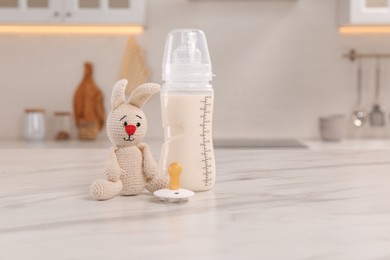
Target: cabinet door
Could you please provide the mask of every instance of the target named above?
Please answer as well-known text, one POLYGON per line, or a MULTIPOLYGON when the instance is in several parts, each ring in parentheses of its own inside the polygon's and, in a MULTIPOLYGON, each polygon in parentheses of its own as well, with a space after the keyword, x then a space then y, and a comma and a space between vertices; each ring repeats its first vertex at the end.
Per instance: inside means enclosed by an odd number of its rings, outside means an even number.
POLYGON ((65 10, 65 23, 74 23, 79 24, 81 23, 90 24, 144 24, 145 2, 144 0, 64 0, 65 10))
POLYGON ((61 22, 61 16, 62 0, 0 0, 0 22, 7 23, 17 24, 30 23, 46 23, 61 22))
POLYGON ((350 0, 351 20, 352 24, 390 24, 390 0, 350 0))

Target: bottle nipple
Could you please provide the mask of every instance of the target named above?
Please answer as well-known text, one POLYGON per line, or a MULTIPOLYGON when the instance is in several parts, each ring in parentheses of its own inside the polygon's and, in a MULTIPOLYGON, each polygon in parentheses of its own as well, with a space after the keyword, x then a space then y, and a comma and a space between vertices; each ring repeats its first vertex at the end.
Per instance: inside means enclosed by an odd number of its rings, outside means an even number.
POLYGON ((200 64, 201 62, 201 53, 199 49, 197 47, 197 40, 196 35, 194 32, 190 31, 183 31, 182 30, 180 39, 181 39, 180 45, 173 51, 173 64, 200 64))
POLYGON ((170 190, 178 190, 180 187, 180 175, 182 171, 182 167, 179 163, 175 162, 169 165, 168 170, 170 176, 169 189, 170 190))
POLYGON ((211 81, 213 77, 210 57, 205 35, 202 31, 195 29, 180 29, 178 30, 174 30, 169 33, 166 40, 162 69, 162 77, 165 82, 188 82, 211 81))

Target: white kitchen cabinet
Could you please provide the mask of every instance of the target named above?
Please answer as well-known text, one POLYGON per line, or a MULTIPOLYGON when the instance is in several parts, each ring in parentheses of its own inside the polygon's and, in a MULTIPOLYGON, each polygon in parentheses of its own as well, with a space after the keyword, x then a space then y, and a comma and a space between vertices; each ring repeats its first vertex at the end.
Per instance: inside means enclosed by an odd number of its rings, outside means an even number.
POLYGON ((43 24, 48 23, 71 24, 144 24, 145 0, 0 0, 0 23, 9 23, 18 24, 35 23, 43 24))
POLYGON ((71 0, 73 1, 66 0, 64 1, 65 19, 65 23, 103 23, 107 24, 114 23, 119 23, 123 24, 127 23, 140 24, 144 23, 145 2, 142 0, 71 0))
POLYGON ((390 0, 338 0, 340 12, 340 23, 343 25, 390 25, 390 0))
POLYGON ((0 0, 0 23, 56 23, 61 22, 61 13, 60 15, 62 0, 0 0))

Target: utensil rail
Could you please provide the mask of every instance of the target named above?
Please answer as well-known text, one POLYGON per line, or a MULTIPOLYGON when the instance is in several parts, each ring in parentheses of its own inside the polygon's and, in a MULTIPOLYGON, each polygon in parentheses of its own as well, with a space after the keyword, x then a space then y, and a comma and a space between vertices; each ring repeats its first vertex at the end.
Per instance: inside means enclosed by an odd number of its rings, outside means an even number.
POLYGON ((389 59, 390 57, 390 53, 358 53, 356 50, 352 49, 347 53, 344 53, 343 56, 344 58, 348 58, 351 62, 353 62, 358 59, 389 59))

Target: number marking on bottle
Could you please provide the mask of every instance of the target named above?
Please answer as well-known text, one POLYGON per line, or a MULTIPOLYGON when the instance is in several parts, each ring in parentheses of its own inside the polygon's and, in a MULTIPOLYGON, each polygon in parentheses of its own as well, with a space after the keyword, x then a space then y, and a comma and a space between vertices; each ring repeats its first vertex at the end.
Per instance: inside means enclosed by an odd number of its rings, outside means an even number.
POLYGON ((210 186, 212 183, 212 177, 211 179, 212 172, 211 163, 212 157, 210 156, 211 152, 211 139, 210 141, 211 136, 209 135, 210 131, 211 124, 210 123, 211 121, 208 116, 212 114, 209 108, 212 105, 210 101, 211 96, 205 96, 204 100, 201 101, 201 109, 202 113, 200 117, 201 121, 200 125, 201 131, 200 138, 201 136, 201 141, 200 145, 203 151, 201 152, 202 158, 202 162, 203 166, 202 166, 204 178, 204 182, 206 186, 210 186))

